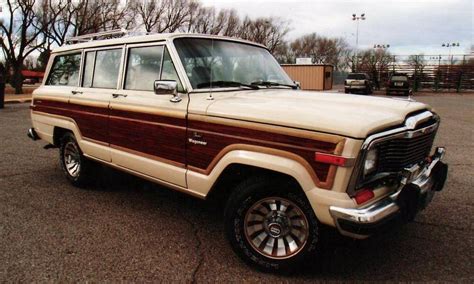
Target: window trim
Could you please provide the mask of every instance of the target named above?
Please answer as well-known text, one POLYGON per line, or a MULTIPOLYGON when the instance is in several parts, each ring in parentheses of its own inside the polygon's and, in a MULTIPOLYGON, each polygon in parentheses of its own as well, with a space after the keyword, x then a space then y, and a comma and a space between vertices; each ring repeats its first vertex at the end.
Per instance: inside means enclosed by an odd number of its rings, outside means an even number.
POLYGON ((75 51, 71 51, 59 53, 54 54, 54 55, 51 59, 51 64, 48 71, 46 80, 43 81, 45 86, 52 87, 63 87, 61 88, 68 87, 72 87, 70 88, 78 87, 80 82, 81 77, 82 59, 83 59, 82 52, 77 50, 73 50, 75 51), (73 55, 77 55, 78 54, 81 56, 79 70, 79 74, 78 81, 76 85, 53 85, 47 83, 49 82, 56 58, 63 56, 73 55))

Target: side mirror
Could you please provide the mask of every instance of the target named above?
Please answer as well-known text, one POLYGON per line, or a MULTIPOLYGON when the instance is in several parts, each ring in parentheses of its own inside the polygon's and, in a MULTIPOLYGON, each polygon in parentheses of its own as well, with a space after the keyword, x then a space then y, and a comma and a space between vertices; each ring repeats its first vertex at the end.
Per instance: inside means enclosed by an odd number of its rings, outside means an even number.
POLYGON ((301 88, 301 83, 298 81, 294 81, 294 83, 296 86, 299 91, 301 88))
POLYGON ((179 102, 182 100, 177 91, 177 82, 173 80, 155 80, 154 83, 154 93, 158 95, 173 95, 173 98, 169 101, 174 102, 179 102))

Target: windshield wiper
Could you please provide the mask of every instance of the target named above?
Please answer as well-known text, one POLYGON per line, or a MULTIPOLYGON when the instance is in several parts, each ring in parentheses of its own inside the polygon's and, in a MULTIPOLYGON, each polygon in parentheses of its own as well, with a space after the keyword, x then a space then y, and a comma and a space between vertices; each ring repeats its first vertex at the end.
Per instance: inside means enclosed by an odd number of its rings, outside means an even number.
POLYGON ((249 85, 260 86, 264 86, 268 87, 275 86, 282 86, 289 87, 293 89, 297 89, 298 88, 297 85, 285 84, 269 81, 255 81, 257 82, 253 82, 249 85))
POLYGON ((245 87, 256 90, 260 89, 257 85, 251 84, 247 84, 235 81, 226 81, 218 80, 220 81, 215 81, 199 83, 197 86, 197 88, 204 88, 213 86, 222 87, 245 87))

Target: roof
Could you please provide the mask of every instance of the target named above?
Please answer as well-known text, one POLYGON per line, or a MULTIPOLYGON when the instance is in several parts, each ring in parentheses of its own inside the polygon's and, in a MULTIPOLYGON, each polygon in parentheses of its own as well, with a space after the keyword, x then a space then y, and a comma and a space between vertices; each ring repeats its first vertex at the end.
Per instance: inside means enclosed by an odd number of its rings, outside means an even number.
POLYGON ((236 38, 222 36, 202 34, 184 33, 158 33, 160 34, 155 34, 135 36, 126 36, 118 38, 109 39, 101 40, 93 40, 86 42, 74 44, 69 44, 58 47, 52 50, 53 53, 64 52, 80 49, 91 48, 123 44, 144 43, 144 42, 163 41, 172 40, 176 38, 190 37, 193 38, 208 38, 233 41, 244 43, 262 47, 266 49, 264 45, 249 41, 236 38))

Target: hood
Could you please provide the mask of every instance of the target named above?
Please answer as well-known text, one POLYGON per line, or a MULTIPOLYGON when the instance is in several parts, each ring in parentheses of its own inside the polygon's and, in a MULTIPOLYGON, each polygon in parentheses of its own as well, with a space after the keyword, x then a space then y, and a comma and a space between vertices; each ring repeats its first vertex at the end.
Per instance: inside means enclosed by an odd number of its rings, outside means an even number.
POLYGON ((266 89, 268 90, 240 91, 230 93, 214 93, 214 100, 207 106, 206 115, 272 124, 336 134, 356 138, 365 138, 370 134, 385 128, 402 124, 409 113, 428 108, 427 105, 417 102, 400 99, 330 93, 286 90, 280 89, 266 89))

